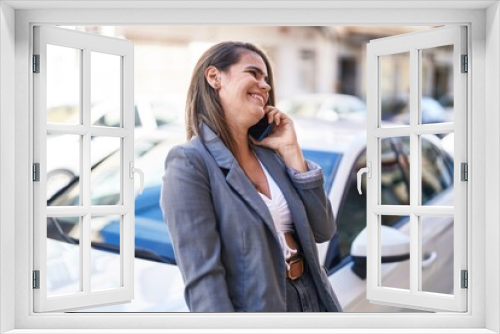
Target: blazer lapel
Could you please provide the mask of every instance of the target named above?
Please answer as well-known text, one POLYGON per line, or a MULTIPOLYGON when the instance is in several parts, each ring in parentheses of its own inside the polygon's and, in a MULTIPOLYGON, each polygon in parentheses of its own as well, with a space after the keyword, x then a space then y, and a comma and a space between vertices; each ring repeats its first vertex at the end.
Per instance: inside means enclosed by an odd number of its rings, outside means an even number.
POLYGON ((226 176, 226 180, 229 185, 261 218, 271 231, 276 240, 279 241, 272 217, 267 206, 257 192, 255 188, 239 165, 237 161, 229 150, 215 133, 207 125, 203 124, 202 127, 202 134, 205 146, 219 167, 226 176))
POLYGON ((304 249, 309 249, 312 245, 310 241, 310 237, 307 214, 300 198, 293 187, 284 166, 279 164, 274 152, 254 145, 254 149, 258 157, 281 190, 287 202, 298 237, 304 249))

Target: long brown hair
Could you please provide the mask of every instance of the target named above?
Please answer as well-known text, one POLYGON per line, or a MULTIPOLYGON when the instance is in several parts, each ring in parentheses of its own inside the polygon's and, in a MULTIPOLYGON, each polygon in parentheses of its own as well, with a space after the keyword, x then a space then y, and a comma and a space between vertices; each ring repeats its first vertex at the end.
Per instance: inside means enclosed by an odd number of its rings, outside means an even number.
POLYGON ((219 70, 224 72, 229 70, 230 66, 237 63, 245 52, 253 52, 259 55, 263 60, 266 66, 268 77, 268 83, 271 87, 268 100, 267 105, 275 105, 274 85, 272 67, 269 59, 263 50, 252 44, 241 42, 231 42, 223 42, 213 46, 203 54, 197 63, 192 74, 191 81, 187 96, 186 107, 186 131, 188 140, 195 136, 202 138, 200 135, 200 123, 203 122, 211 128, 220 138, 229 150, 235 155, 236 143, 229 129, 217 92, 207 81, 205 77, 205 71, 209 66, 213 66, 219 70))

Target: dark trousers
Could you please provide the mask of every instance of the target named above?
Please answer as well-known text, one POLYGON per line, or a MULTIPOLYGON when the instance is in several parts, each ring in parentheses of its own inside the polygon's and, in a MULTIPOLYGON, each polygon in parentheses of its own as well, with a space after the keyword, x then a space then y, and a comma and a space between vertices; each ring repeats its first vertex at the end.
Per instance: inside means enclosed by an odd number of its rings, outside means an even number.
POLYGON ((286 292, 287 304, 287 312, 324 312, 326 311, 321 302, 309 270, 306 269, 304 273, 300 278, 293 280, 287 279, 287 288, 286 292))

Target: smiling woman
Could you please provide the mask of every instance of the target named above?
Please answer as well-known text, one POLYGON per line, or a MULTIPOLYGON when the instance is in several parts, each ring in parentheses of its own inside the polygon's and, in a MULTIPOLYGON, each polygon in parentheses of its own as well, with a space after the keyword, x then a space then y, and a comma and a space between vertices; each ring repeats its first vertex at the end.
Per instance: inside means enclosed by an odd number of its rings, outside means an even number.
POLYGON ((203 54, 195 67, 187 100, 188 142, 170 150, 165 165, 161 203, 163 214, 171 235, 177 262, 185 283, 185 299, 192 312, 229 312, 236 311, 259 312, 297 312, 342 311, 341 307, 319 262, 316 243, 330 240, 336 229, 331 207, 325 191, 322 171, 316 164, 304 160, 291 119, 274 107, 272 69, 265 53, 251 43, 223 42, 212 47, 203 54), (267 137, 259 142, 249 137, 249 129, 263 118, 275 125, 267 137))

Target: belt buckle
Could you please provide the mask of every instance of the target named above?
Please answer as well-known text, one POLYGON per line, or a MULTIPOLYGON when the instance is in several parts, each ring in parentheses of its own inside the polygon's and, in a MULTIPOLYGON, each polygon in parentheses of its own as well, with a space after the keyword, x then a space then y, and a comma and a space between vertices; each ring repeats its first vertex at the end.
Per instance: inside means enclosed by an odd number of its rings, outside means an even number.
POLYGON ((287 269, 287 278, 289 278, 291 280, 295 280, 299 278, 303 275, 304 269, 303 264, 302 257, 296 257, 298 258, 290 259, 288 263, 290 266, 290 270, 287 269), (300 273, 297 275, 293 276, 291 272, 292 270, 292 266, 295 264, 299 264, 300 266, 300 273))

